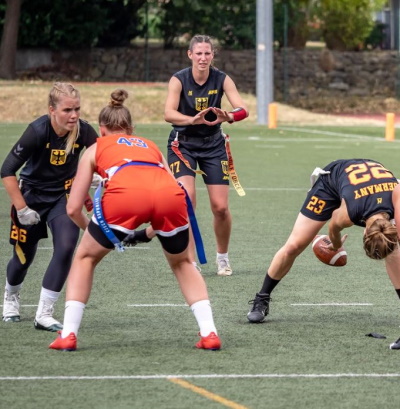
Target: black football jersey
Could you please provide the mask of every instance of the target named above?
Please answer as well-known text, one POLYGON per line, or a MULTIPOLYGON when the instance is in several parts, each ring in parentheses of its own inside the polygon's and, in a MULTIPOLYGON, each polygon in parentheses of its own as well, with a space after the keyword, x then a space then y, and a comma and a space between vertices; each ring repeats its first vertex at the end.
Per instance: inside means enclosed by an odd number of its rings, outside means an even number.
MULTIPOLYGON (((194 79, 192 73, 192 68, 188 67, 174 74, 174 76, 182 83, 182 88, 178 110, 182 114, 190 116, 194 116, 203 110, 209 107, 214 107, 221 108, 221 102, 223 95, 223 86, 226 74, 211 66, 208 80, 202 85, 197 84, 194 79)), ((204 137, 216 134, 220 129, 221 125, 210 126, 203 124, 198 125, 180 126, 173 125, 174 129, 180 133, 189 136, 193 136, 204 137)), ((206 119, 212 121, 216 119, 215 114, 211 112, 206 115, 206 119)))
POLYGON ((4 178, 3 169, 10 169, 10 163, 12 163, 11 168, 15 172, 22 167, 19 175, 23 182, 44 192, 58 192, 69 189, 76 174, 79 158, 83 149, 90 146, 95 143, 98 135, 92 126, 83 120, 79 119, 80 125, 80 130, 78 138, 75 142, 73 151, 67 155, 65 150, 67 139, 66 137, 59 137, 52 128, 49 117, 44 115, 30 124, 16 143, 4 161, 2 168, 2 176, 4 178))
POLYGON ((350 160, 339 160, 330 164, 326 169, 331 172, 328 178, 330 188, 345 200, 351 221, 356 225, 364 227, 366 219, 375 214, 384 212, 389 214, 390 218, 394 218, 394 210, 392 200, 392 193, 398 182, 395 176, 381 164, 377 161, 366 159, 352 159, 350 160))

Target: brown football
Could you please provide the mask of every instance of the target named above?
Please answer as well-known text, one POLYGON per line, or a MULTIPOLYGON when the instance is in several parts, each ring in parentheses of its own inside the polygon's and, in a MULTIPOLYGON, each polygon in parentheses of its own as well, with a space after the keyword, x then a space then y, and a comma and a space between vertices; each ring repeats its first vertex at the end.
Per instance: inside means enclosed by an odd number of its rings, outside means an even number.
POLYGON ((327 247, 331 242, 328 235, 317 235, 314 239, 312 243, 312 248, 315 255, 320 261, 327 265, 338 267, 345 266, 347 263, 347 253, 343 246, 336 251, 328 250, 327 247))

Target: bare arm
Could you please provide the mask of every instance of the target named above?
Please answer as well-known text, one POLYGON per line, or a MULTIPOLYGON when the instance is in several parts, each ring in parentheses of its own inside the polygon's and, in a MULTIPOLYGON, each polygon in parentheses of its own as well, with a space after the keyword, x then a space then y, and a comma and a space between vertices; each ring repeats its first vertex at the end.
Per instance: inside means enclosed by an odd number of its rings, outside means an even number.
MULTIPOLYGON (((233 109, 239 108, 243 108, 245 112, 245 118, 247 118, 249 114, 248 108, 246 104, 240 95, 233 80, 227 75, 225 79, 223 87, 225 95, 226 95, 229 102, 233 109)), ((215 107, 211 110, 216 114, 217 118, 216 120, 212 122, 213 125, 224 122, 234 122, 234 117, 233 113, 215 107)))
POLYGON ((96 144, 94 144, 85 151, 80 160, 76 176, 72 186, 70 196, 67 203, 67 213, 74 223, 84 230, 89 223, 88 217, 83 213, 82 209, 88 193, 92 180, 95 167, 95 156, 96 144))
POLYGON ((346 204, 342 198, 341 206, 333 212, 332 217, 329 224, 329 237, 332 243, 331 248, 332 250, 336 250, 340 248, 344 242, 348 235, 341 236, 341 231, 345 228, 352 226, 353 224, 349 217, 346 204))
POLYGON ((9 196, 12 203, 15 207, 18 210, 22 209, 27 206, 27 205, 20 190, 16 176, 7 176, 2 179, 5 188, 9 196))
POLYGON ((247 113, 246 118, 249 114, 249 110, 246 104, 240 95, 233 80, 228 76, 226 76, 224 83, 224 91, 227 97, 227 98, 233 109, 241 107, 241 108, 245 109, 246 113, 247 113))

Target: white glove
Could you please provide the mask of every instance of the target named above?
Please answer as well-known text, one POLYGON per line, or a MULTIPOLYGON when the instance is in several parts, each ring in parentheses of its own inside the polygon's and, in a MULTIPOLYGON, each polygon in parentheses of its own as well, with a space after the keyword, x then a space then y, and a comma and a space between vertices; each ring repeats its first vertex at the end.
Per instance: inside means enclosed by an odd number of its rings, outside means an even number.
POLYGON ((92 179, 91 186, 89 187, 96 189, 100 184, 103 180, 103 179, 99 174, 95 173, 94 172, 92 179))
POLYGON ((40 219, 40 217, 38 213, 32 209, 31 209, 27 206, 17 211, 17 216, 20 223, 24 225, 33 225, 39 223, 40 219))

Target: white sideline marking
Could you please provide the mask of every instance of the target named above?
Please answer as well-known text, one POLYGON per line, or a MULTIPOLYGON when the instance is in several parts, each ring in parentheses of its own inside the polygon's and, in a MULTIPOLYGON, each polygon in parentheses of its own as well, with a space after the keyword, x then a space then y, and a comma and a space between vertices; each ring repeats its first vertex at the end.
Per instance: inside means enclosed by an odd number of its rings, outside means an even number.
MULTIPOLYGON (((21 307, 38 307, 38 305, 21 305, 21 307)), ((0 304, 0 307, 2 307, 4 306, 0 304)))
POLYGON ((170 304, 166 303, 168 304, 129 304, 126 306, 131 307, 188 307, 188 304, 170 304))
MULTIPOLYGON (((378 142, 385 142, 384 138, 379 139, 375 137, 363 135, 355 134, 348 134, 329 131, 318 130, 292 127, 280 127, 279 129, 283 130, 292 131, 303 133, 313 134, 317 134, 333 136, 339 136, 348 138, 363 139, 372 140, 378 142)), ((398 142, 398 140, 396 140, 392 142, 398 142)))
POLYGON ((370 303, 300 303, 296 304, 289 304, 292 306, 371 306, 374 304, 370 303))
MULTIPOLYGON (((319 303, 311 304, 312 303, 306 304, 307 303, 299 304, 289 304, 292 306, 371 306, 374 304, 370 303, 325 303, 317 304, 319 303)), ((162 304, 127 304, 127 307, 188 307, 188 304, 175 304, 166 303, 162 304)), ((21 305, 21 307, 36 307, 39 305, 21 305)), ((4 306, 0 304, 0 307, 4 306)))
POLYGON ((172 378, 185 379, 201 379, 220 378, 224 379, 228 378, 232 379, 265 378, 350 378, 396 378, 400 377, 400 373, 353 373, 311 374, 274 374, 211 374, 163 375, 126 375, 104 376, 20 376, 0 377, 0 381, 48 380, 137 380, 168 379, 172 378))

